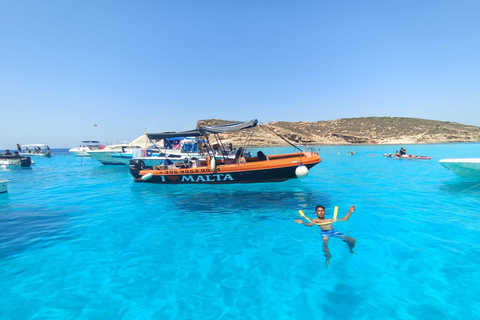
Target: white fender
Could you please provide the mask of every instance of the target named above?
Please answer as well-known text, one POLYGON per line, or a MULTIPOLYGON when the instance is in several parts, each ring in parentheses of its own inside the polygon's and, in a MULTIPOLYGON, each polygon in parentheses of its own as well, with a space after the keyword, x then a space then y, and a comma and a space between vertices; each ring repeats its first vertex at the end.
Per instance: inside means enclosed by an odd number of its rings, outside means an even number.
POLYGON ((145 181, 153 177, 153 173, 148 173, 144 175, 140 178, 142 179, 140 180, 145 181))
POLYGON ((214 173, 216 169, 216 160, 214 155, 211 159, 210 163, 211 169, 214 173))
POLYGON ((297 177, 297 178, 302 179, 306 178, 308 175, 309 171, 307 167, 303 165, 300 165, 296 168, 295 173, 297 177))

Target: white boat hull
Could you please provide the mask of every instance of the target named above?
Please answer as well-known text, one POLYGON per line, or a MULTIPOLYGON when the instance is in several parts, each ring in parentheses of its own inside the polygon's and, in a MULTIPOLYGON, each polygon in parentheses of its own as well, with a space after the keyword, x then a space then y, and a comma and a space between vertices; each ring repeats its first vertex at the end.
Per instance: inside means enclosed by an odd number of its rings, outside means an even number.
POLYGON ((443 159, 439 161, 440 164, 454 173, 461 177, 468 178, 480 178, 480 158, 464 158, 462 159, 443 159))
POLYGON ((8 191, 7 188, 7 187, 9 180, 0 180, 0 193, 4 193, 8 191))
POLYGON ((103 164, 112 165, 126 165, 121 160, 113 157, 110 155, 118 153, 118 151, 110 151, 98 150, 96 151, 92 151, 88 152, 89 155, 103 164))
POLYGON ((34 152, 30 153, 22 152, 18 154, 22 156, 35 157, 49 157, 53 156, 53 153, 32 153, 34 152))
POLYGON ((68 151, 74 156, 81 157, 91 157, 91 155, 87 152, 93 150, 89 148, 77 147, 76 148, 72 148, 68 151))

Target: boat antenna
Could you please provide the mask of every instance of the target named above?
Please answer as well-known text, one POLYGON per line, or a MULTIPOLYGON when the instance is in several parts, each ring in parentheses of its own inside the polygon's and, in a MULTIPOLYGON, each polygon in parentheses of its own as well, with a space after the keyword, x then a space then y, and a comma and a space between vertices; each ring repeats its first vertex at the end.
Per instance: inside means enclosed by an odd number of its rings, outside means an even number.
POLYGON ((145 131, 150 131, 151 128, 156 121, 156 119, 155 117, 149 128, 147 128, 149 129, 145 131))

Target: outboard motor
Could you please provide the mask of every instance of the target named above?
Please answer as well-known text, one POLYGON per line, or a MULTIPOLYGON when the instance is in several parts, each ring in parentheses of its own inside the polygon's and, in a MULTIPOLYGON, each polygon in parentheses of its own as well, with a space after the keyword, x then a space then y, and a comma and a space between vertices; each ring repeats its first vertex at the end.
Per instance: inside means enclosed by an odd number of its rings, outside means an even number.
POLYGON ((130 169, 134 169, 139 171, 145 169, 146 167, 144 161, 140 159, 132 159, 129 161, 130 169))
POLYGON ((21 167, 30 167, 32 162, 30 157, 20 157, 20 161, 21 167))
POLYGON ((144 161, 140 159, 131 159, 129 162, 129 166, 131 175, 136 179, 140 177, 140 176, 139 172, 144 169, 146 168, 144 161))

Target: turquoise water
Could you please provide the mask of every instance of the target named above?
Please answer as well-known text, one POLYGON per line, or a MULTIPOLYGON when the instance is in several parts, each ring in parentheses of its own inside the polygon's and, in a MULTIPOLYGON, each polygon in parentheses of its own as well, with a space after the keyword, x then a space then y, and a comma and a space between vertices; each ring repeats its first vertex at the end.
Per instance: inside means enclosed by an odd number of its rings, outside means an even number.
MULTIPOLYGON (((71 157, 65 150, 55 150, 53 159, 37 159, 33 169, 0 170, 0 178, 10 179, 9 192, 0 196, 0 319, 436 319, 474 319, 480 317, 480 306, 477 302, 480 295, 480 230, 479 217, 480 181, 460 178, 438 164, 441 158, 478 156, 479 144, 405 145, 408 153, 432 156, 432 161, 384 159, 383 153, 394 152, 397 146, 320 147, 323 162, 310 171, 309 178, 278 183, 209 186, 203 185, 174 186, 134 183, 126 166, 104 166, 95 160, 71 157), (323 204, 330 216, 337 205, 341 218, 354 203, 357 209, 348 222, 336 223, 336 229, 358 240, 354 254, 349 253, 347 245, 338 239, 331 238, 329 245, 333 257, 326 268, 319 228, 310 228, 294 223, 300 208, 312 218, 315 204, 323 204), (355 157, 346 155, 349 150, 356 151, 355 157)), ((266 155, 293 150, 266 148, 266 155)))

